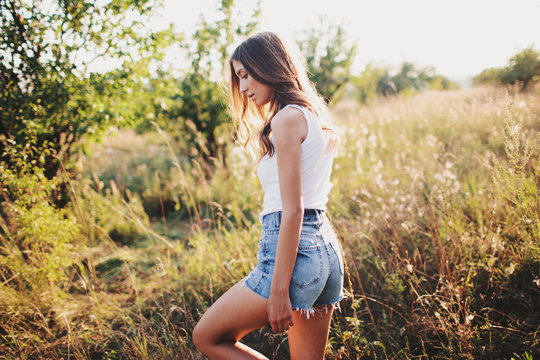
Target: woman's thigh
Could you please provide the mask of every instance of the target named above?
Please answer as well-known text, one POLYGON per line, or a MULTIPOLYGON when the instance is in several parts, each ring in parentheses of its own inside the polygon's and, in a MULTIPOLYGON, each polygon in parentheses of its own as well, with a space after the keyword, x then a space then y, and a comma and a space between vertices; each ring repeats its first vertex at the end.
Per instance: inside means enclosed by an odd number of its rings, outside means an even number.
POLYGON ((298 311, 293 311, 294 326, 291 327, 288 332, 290 355, 291 360, 320 360, 324 358, 325 351, 333 309, 333 306, 314 306, 315 312, 307 318, 306 315, 298 311))
POLYGON ((199 340, 204 339, 210 342, 229 341, 237 341, 250 332, 265 326, 268 322, 267 313, 267 300, 255 293, 245 285, 245 279, 242 279, 221 296, 204 314, 194 329, 194 334, 199 340))

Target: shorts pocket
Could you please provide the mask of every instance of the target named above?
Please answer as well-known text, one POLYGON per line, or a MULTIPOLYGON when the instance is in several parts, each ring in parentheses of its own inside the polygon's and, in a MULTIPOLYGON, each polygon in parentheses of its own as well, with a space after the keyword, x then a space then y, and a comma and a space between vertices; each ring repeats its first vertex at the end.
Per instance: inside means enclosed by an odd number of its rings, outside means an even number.
POLYGON ((344 275, 344 267, 342 253, 341 248, 337 240, 333 240, 335 241, 331 241, 330 244, 336 255, 338 259, 339 264, 339 268, 341 275, 344 275))
POLYGON ((301 288, 306 288, 316 283, 321 277, 323 269, 323 262, 321 244, 305 246, 299 246, 291 281, 291 285, 301 288))

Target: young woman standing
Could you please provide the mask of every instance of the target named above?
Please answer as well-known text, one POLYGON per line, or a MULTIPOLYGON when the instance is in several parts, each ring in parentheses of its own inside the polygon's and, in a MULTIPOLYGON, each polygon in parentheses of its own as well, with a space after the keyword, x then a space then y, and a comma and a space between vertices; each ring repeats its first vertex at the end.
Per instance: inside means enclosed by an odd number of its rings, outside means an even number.
POLYGON ((263 210, 260 215, 262 230, 258 254, 258 265, 248 276, 237 283, 213 304, 202 317, 193 332, 193 340, 198 349, 210 359, 268 359, 260 353, 238 341, 248 333, 269 324, 275 333, 287 331, 291 359, 323 359, 333 310, 343 296, 343 264, 340 246, 325 214, 328 193, 331 188, 330 177, 336 139, 324 102, 309 81, 303 64, 295 59, 276 33, 266 32, 252 36, 237 47, 230 60, 231 78, 230 100, 233 116, 249 131, 248 116, 255 113, 260 119, 259 143, 262 154, 256 170, 264 192, 263 210))

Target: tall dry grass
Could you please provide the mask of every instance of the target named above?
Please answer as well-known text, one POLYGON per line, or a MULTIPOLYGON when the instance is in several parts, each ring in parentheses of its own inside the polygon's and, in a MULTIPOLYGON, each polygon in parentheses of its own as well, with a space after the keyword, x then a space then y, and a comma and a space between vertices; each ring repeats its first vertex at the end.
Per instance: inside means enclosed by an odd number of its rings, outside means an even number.
MULTIPOLYGON (((539 218, 538 133, 540 129, 539 94, 509 94, 499 89, 486 88, 458 91, 430 92, 412 97, 376 101, 366 106, 343 102, 331 111, 342 132, 341 151, 335 163, 329 214, 343 246, 346 264, 346 297, 332 325, 327 351, 327 359, 453 359, 458 358, 531 359, 540 354, 540 293, 539 218)), ((117 137, 110 137, 79 159, 80 177, 71 180, 72 206, 69 210, 77 220, 79 241, 54 301, 41 303, 51 297, 46 293, 33 293, 32 301, 14 302, 14 297, 25 297, 31 289, 13 289, 8 281, 1 284, 0 298, 6 306, 0 312, 0 347, 3 358, 91 359, 201 359, 191 342, 191 329, 207 307, 255 266, 259 227, 257 216, 261 203, 261 191, 253 169, 253 161, 238 147, 231 146, 224 162, 216 160, 214 172, 210 178, 196 162, 188 163, 162 133, 139 135, 123 129, 117 137)), ((286 338, 263 329, 249 335, 245 340, 273 359, 288 359, 286 338)), ((9 241, 14 234, 3 235, 9 241)))

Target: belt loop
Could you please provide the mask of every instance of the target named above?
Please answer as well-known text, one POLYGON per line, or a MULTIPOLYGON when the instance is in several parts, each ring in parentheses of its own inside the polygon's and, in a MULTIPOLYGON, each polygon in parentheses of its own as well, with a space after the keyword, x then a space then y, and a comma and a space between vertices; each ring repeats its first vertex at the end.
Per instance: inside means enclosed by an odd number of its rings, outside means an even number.
POLYGON ((279 228, 280 228, 281 224, 282 215, 282 211, 278 211, 276 215, 277 215, 275 221, 276 219, 276 227, 279 228))

